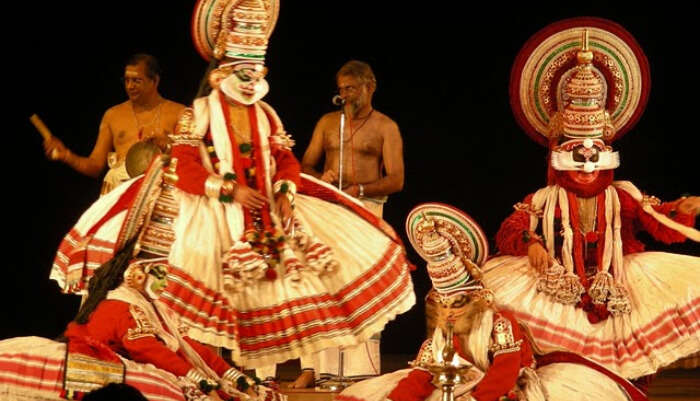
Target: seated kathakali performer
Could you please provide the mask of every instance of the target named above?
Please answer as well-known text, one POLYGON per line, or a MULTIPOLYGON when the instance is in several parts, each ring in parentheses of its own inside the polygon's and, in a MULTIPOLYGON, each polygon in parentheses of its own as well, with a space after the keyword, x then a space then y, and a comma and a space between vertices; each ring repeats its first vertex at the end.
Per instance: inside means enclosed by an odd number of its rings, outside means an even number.
POLYGON ((494 301, 494 295, 479 279, 481 272, 476 262, 483 262, 488 251, 483 233, 475 222, 463 212, 445 204, 429 203, 415 207, 409 215, 406 224, 409 237, 416 250, 427 262, 427 270, 433 285, 431 296, 435 305, 436 327, 433 335, 423 343, 411 368, 401 370, 355 384, 344 390, 336 399, 340 401, 415 401, 443 399, 439 375, 435 368, 443 363, 464 368, 463 381, 455 386, 453 394, 456 400, 471 401, 559 400, 564 401, 576 400, 585 401, 646 400, 645 395, 632 384, 601 365, 574 353, 559 351, 543 353, 532 340, 526 327, 519 324, 511 313, 498 307, 494 301), (454 328, 451 339, 445 336, 448 324, 454 328), (454 358, 450 360, 450 347, 454 350, 454 358))
POLYGON ((415 302, 408 261, 399 237, 384 221, 375 216, 358 201, 313 177, 301 175, 299 164, 290 149, 293 144, 275 111, 260 99, 268 92, 263 61, 268 37, 276 19, 279 2, 240 2, 228 0, 199 1, 195 10, 193 30, 198 51, 209 58, 218 58, 219 66, 210 73, 211 94, 195 101, 192 109, 183 114, 173 137, 172 158, 165 173, 156 161, 144 175, 122 185, 95 203, 83 216, 61 244, 51 275, 66 292, 83 293, 95 267, 118 252, 130 237, 139 237, 138 251, 167 257, 170 281, 160 298, 190 327, 188 336, 201 342, 231 349, 233 360, 249 369, 263 367, 335 346, 350 346, 366 340, 399 314, 408 310, 415 302), (239 46, 242 36, 252 41, 245 49, 239 46))
POLYGON ((0 395, 15 400, 37 400, 80 399, 86 393, 111 383, 125 383, 134 387, 150 400, 281 400, 285 398, 227 363, 212 350, 187 337, 188 326, 181 324, 178 316, 158 298, 167 284, 168 265, 163 258, 149 259, 131 259, 136 240, 131 240, 117 256, 95 271, 95 277, 91 280, 89 295, 75 319, 68 326, 64 334, 67 344, 36 337, 17 338, 0 341, 0 395))
POLYGON ((490 259, 484 266, 484 281, 495 293, 502 307, 511 310, 517 319, 527 324, 540 345, 572 350, 633 379, 652 374, 661 368, 700 350, 700 286, 700 257, 661 252, 647 252, 635 234, 642 229, 664 244, 700 239, 700 233, 693 228, 700 205, 700 198, 691 196, 666 203, 644 194, 629 181, 613 181, 613 172, 619 165, 619 157, 610 144, 628 131, 641 114, 649 89, 648 63, 642 51, 629 33, 613 22, 595 18, 576 18, 549 25, 527 42, 516 60, 511 81, 512 104, 517 119, 531 137, 550 148, 549 185, 526 197, 500 227, 496 240, 501 256, 490 259))

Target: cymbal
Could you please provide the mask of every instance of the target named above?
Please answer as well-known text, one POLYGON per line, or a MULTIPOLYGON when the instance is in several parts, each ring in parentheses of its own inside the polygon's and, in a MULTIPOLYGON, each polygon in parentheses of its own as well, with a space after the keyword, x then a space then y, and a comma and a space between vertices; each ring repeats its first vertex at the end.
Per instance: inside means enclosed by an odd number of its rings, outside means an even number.
POLYGON ((162 153, 161 149, 151 141, 139 141, 132 145, 127 153, 125 161, 125 166, 128 174, 132 178, 144 173, 148 168, 151 162, 155 156, 162 153))

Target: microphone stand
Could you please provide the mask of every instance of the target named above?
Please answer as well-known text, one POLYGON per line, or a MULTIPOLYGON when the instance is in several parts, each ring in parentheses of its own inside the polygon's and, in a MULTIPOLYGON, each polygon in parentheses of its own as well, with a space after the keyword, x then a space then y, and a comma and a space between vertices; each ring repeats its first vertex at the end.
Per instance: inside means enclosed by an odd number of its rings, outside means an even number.
POLYGON ((343 163, 344 137, 345 115, 345 103, 341 101, 341 112, 339 126, 339 138, 340 142, 339 147, 339 170, 338 188, 339 192, 343 190, 342 184, 343 182, 343 163))
POLYGON ((354 383, 352 379, 346 378, 344 372, 344 351, 343 347, 338 347, 338 368, 337 375, 332 374, 328 379, 319 385, 321 389, 332 392, 339 392, 348 387, 354 383))
MULTIPOLYGON (((349 386, 352 382, 345 378, 344 373, 344 351, 342 347, 338 347, 338 374, 334 380, 330 380, 322 384, 320 387, 326 390, 333 391, 340 391, 349 386)), ((343 164, 344 142, 345 110, 345 101, 340 101, 341 112, 339 126, 339 169, 338 190, 343 191, 343 164)))

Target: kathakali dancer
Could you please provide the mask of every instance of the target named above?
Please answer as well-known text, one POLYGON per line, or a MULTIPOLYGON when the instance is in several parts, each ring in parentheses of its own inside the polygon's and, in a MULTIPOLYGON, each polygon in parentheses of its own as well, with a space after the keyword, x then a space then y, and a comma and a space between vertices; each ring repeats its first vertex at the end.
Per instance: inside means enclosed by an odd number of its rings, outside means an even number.
POLYGON ((415 207, 407 218, 406 227, 409 238, 416 250, 427 262, 427 270, 433 285, 430 297, 434 298, 437 326, 432 336, 424 342, 411 368, 398 371, 352 385, 335 398, 340 401, 415 401, 443 399, 438 368, 445 363, 463 368, 463 382, 454 386, 453 395, 456 400, 472 401, 577 400, 585 401, 646 400, 644 394, 628 381, 602 366, 577 354, 559 351, 544 354, 530 339, 527 327, 519 325, 512 313, 495 306, 493 292, 482 284, 480 266, 486 258, 488 249, 485 237, 477 224, 465 213, 448 205, 436 203, 428 203, 415 207), (454 326, 453 336, 447 339, 445 333, 448 322, 454 326), (454 349, 453 359, 450 359, 450 348, 454 349))
POLYGON ((82 292, 94 269, 124 247, 126 237, 138 237, 137 251, 144 255, 167 255, 170 281, 160 298, 189 325, 188 336, 203 343, 231 348, 234 360, 248 368, 263 367, 331 347, 353 345, 367 339, 415 303, 408 261, 396 232, 357 201, 321 181, 301 174, 299 164, 290 149, 293 144, 275 111, 260 99, 268 92, 264 63, 267 42, 277 19, 279 2, 267 0, 205 0, 197 2, 192 26, 197 50, 207 58, 215 58, 219 66, 210 73, 211 95, 195 100, 193 109, 184 113, 173 137, 172 159, 165 174, 156 164, 144 175, 114 190, 91 207, 61 244, 51 276, 68 292, 82 292))
POLYGON ((150 400, 177 401, 210 401, 226 399, 270 401, 286 399, 283 395, 263 386, 226 362, 213 351, 186 336, 187 326, 183 326, 178 316, 158 298, 167 284, 168 267, 165 258, 132 260, 131 255, 136 240, 131 240, 120 254, 97 270, 90 284, 90 294, 75 319, 64 332, 66 342, 59 342, 37 337, 23 337, 0 341, 0 398, 16 400, 39 400, 81 399, 87 393, 111 383, 124 383, 134 387, 150 400))
POLYGON ((610 21, 596 18, 575 18, 554 23, 533 36, 525 45, 516 59, 511 76, 511 103, 518 122, 534 140, 549 147, 548 186, 537 191, 515 205, 515 210, 502 224, 496 238, 501 256, 489 260, 484 267, 484 281, 504 308, 512 310, 516 318, 527 324, 540 345, 570 349, 616 371, 626 378, 640 378, 700 350, 700 288, 700 258, 678 254, 644 251, 644 245, 634 237, 638 230, 644 230, 657 240, 669 243, 700 239, 700 233, 692 227, 700 206, 700 197, 688 197, 665 203, 643 193, 629 181, 613 181, 613 172, 619 165, 619 155, 610 145, 631 129, 641 115, 646 103, 650 85, 648 62, 636 41, 624 28, 610 21))

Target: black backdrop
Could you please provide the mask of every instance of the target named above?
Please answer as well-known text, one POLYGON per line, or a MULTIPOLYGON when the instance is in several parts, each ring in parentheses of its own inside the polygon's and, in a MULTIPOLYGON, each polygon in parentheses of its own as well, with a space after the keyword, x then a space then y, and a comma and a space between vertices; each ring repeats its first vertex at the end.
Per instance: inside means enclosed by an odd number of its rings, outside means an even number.
MULTIPOLYGON (((352 2, 287 0, 282 5, 278 25, 270 41, 267 60, 271 90, 266 99, 276 109, 297 141, 295 152, 301 158, 318 117, 333 109, 329 101, 335 90, 334 73, 347 59, 362 59, 372 64, 379 83, 373 105, 397 121, 404 139, 406 182, 403 192, 392 196, 385 209, 385 218, 402 233, 404 218, 412 206, 425 201, 443 201, 463 209, 481 223, 493 246, 493 236, 515 202, 545 184, 545 150, 531 141, 515 123, 508 101, 508 82, 511 64, 520 47, 533 33, 555 20, 587 14, 619 22, 635 36, 651 61, 652 90, 647 111, 635 129, 616 144, 623 161, 615 176, 633 181, 642 189, 669 201, 686 192, 698 193, 697 120, 698 66, 692 62, 697 49, 692 16, 676 12, 671 16, 658 9, 646 10, 653 15, 633 16, 621 5, 616 9, 590 7, 546 10, 534 3, 506 11, 504 5, 485 10, 455 8, 459 2, 356 1, 352 2)), ((206 66, 194 51, 188 32, 192 2, 183 0, 126 1, 28 4, 8 16, 4 70, 8 128, 4 145, 5 210, 3 315, 0 338, 24 335, 57 336, 78 308, 78 297, 61 295, 55 283, 47 280, 53 256, 62 237, 97 196, 101 182, 78 175, 67 167, 44 160, 40 137, 26 120, 31 113, 38 112, 56 135, 77 153, 85 155, 91 151, 103 111, 126 99, 120 80, 124 60, 134 52, 150 52, 159 58, 163 66, 161 93, 169 99, 190 104, 206 66)), ((387 326, 383 343, 384 352, 414 352, 424 332, 421 300, 430 285, 422 263, 409 249, 410 256, 419 269, 413 275, 419 305, 387 326)), ((696 244, 670 246, 673 250, 698 255, 696 244)), ((669 249, 650 241, 652 249, 669 249)))

